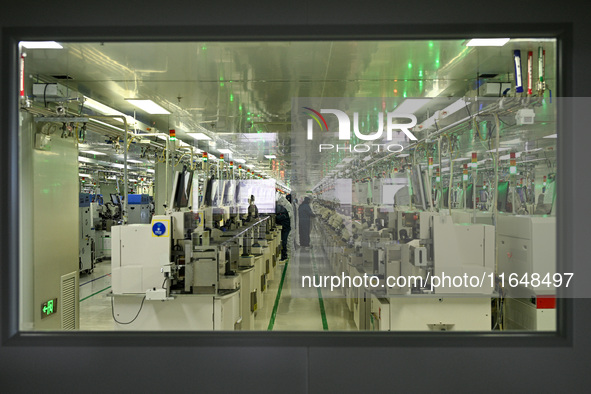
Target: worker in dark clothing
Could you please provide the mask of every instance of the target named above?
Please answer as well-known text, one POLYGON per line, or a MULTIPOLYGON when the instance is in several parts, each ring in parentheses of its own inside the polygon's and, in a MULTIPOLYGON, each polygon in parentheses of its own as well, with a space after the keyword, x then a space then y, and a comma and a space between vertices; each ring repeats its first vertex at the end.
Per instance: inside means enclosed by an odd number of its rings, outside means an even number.
POLYGON ((298 209, 298 222, 299 228, 300 246, 305 247, 310 247, 310 242, 311 220, 315 215, 312 210, 310 206, 311 199, 309 197, 305 197, 302 203, 298 209))
POLYGON ((291 247, 288 245, 288 241, 291 230, 291 224, 293 215, 293 211, 290 200, 292 195, 284 196, 279 196, 276 207, 276 223, 282 226, 281 233, 282 248, 281 253, 281 261, 284 261, 288 259, 288 253, 291 247))

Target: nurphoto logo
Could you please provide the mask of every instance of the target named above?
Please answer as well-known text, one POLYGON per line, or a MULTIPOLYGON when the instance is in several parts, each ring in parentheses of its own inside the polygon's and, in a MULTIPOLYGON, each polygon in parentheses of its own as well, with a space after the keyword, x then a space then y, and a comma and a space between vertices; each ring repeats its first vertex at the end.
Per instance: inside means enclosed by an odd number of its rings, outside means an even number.
MULTIPOLYGON (((369 144, 365 143, 353 145, 347 144, 343 145, 323 143, 319 145, 319 152, 330 150, 355 152, 360 153, 368 152, 374 148, 376 152, 386 151, 396 153, 403 151, 403 146, 396 143, 387 143, 393 140, 393 131, 403 132, 409 140, 418 140, 409 129, 413 127, 417 124, 417 119, 415 115, 411 114, 398 114, 394 112, 378 112, 378 130, 372 133, 366 134, 362 133, 359 128, 359 112, 353 112, 353 130, 354 134, 359 140, 366 141, 375 141, 384 138, 386 143, 375 143, 369 144), (410 123, 397 123, 400 119, 409 119, 410 123), (386 118, 385 137, 384 136, 384 113, 386 118)), ((335 109, 321 109, 317 111, 309 107, 303 107, 306 112, 310 117, 307 121, 307 139, 312 141, 314 134, 314 121, 322 131, 329 131, 327 122, 325 118, 322 114, 331 114, 337 117, 338 123, 338 141, 350 141, 352 137, 351 130, 351 121, 349 115, 343 111, 335 109)))

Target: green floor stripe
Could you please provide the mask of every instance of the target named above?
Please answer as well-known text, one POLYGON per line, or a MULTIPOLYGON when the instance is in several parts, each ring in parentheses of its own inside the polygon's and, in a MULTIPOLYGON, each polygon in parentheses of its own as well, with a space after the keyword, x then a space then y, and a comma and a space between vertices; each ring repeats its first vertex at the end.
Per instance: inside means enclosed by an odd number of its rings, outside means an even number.
POLYGON ((288 265, 289 261, 289 259, 287 259, 285 264, 279 286, 274 305, 272 313, 268 327, 268 331, 274 330, 273 329, 274 325, 278 308, 278 306, 280 299, 283 285, 288 265))
POLYGON ((112 287, 110 286, 109 286, 105 288, 86 297, 80 300, 79 302, 81 302, 98 294, 112 287))
MULTIPOLYGON (((319 286, 317 289, 318 295, 321 314, 322 322, 323 326, 323 330, 328 330, 328 326, 323 299, 321 289, 319 286)), ((312 262, 313 266, 314 274, 319 284, 321 280, 319 280, 317 268, 315 262, 315 256, 313 252, 313 249, 310 249, 312 254, 312 262)))

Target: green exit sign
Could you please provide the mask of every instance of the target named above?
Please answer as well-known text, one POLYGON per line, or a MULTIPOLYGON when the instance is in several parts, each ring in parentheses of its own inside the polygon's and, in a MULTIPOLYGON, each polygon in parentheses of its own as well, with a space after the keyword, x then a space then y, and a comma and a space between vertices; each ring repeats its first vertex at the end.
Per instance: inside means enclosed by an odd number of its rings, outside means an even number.
POLYGON ((54 299, 44 302, 41 307, 41 317, 42 319, 47 317, 57 312, 57 298, 54 298, 54 299))

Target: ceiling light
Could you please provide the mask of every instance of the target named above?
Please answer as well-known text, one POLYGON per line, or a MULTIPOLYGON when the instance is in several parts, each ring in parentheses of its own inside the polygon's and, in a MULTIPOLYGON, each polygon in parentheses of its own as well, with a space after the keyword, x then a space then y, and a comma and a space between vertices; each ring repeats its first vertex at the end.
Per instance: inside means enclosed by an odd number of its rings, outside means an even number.
POLYGON ((479 38, 475 38, 470 40, 470 41, 466 43, 466 46, 503 46, 511 39, 507 38, 491 38, 485 39, 479 38))
POLYGON ((211 141, 211 138, 205 134, 203 133, 188 133, 186 134, 197 140, 206 140, 211 141))
POLYGON ((151 173, 155 173, 155 170, 153 169, 147 169, 147 172, 151 173))
POLYGON ((79 174, 79 177, 86 177, 90 178, 93 177, 89 174, 86 174, 83 173, 79 174))
POLYGON ((277 157, 274 155, 264 155, 265 158, 270 159, 274 159, 277 157))
POLYGON ((82 156, 78 156, 78 161, 86 163, 93 163, 94 161, 89 158, 87 158, 82 156))
POLYGON ((136 160, 132 159, 128 159, 127 162, 132 163, 144 164, 142 163, 144 162, 136 160))
POLYGON ((550 134, 552 135, 548 135, 542 138, 557 138, 557 134, 550 134))
POLYGON ((95 155, 106 155, 106 153, 90 150, 87 150, 85 151, 80 151, 83 153, 95 155))
POLYGON ((397 106, 393 112, 393 113, 398 114, 412 114, 426 104, 432 100, 430 99, 407 99, 397 106))
MULTIPOLYGON (((504 151, 511 150, 511 148, 507 147, 499 147, 498 149, 499 153, 500 151, 504 151)), ((497 149, 490 149, 492 150, 488 150, 485 152, 489 153, 493 153, 497 151, 497 149)))
POLYGON ((526 149, 524 153, 529 153, 536 152, 542 150, 542 148, 534 148, 536 149, 527 150, 526 149))
POLYGON ((506 141, 501 141, 500 144, 503 145, 508 145, 517 144, 521 142, 521 140, 519 139, 514 139, 506 141))
POLYGON ((467 158, 458 158, 451 161, 456 162, 471 160, 471 156, 470 158, 466 157, 467 158))
POLYGON ((120 128, 104 122, 98 120, 93 118, 89 118, 90 121, 96 123, 101 124, 108 127, 112 128, 119 131, 124 132, 124 130, 120 128))
POLYGON ((125 100, 141 109, 150 114, 170 114, 171 112, 165 109, 151 100, 135 99, 127 99, 125 100))
POLYGON ((242 159, 237 158, 239 159, 234 159, 235 162, 238 163, 242 164, 246 162, 246 160, 242 159))
POLYGON ((408 154, 400 154, 396 157, 407 157, 410 155, 408 154))
POLYGON ((61 45, 54 41, 22 41, 21 40, 20 45, 28 49, 60 49, 64 48, 61 45))
POLYGON ((230 154, 233 152, 229 149, 221 148, 217 150, 220 151, 218 152, 225 154, 230 154))

